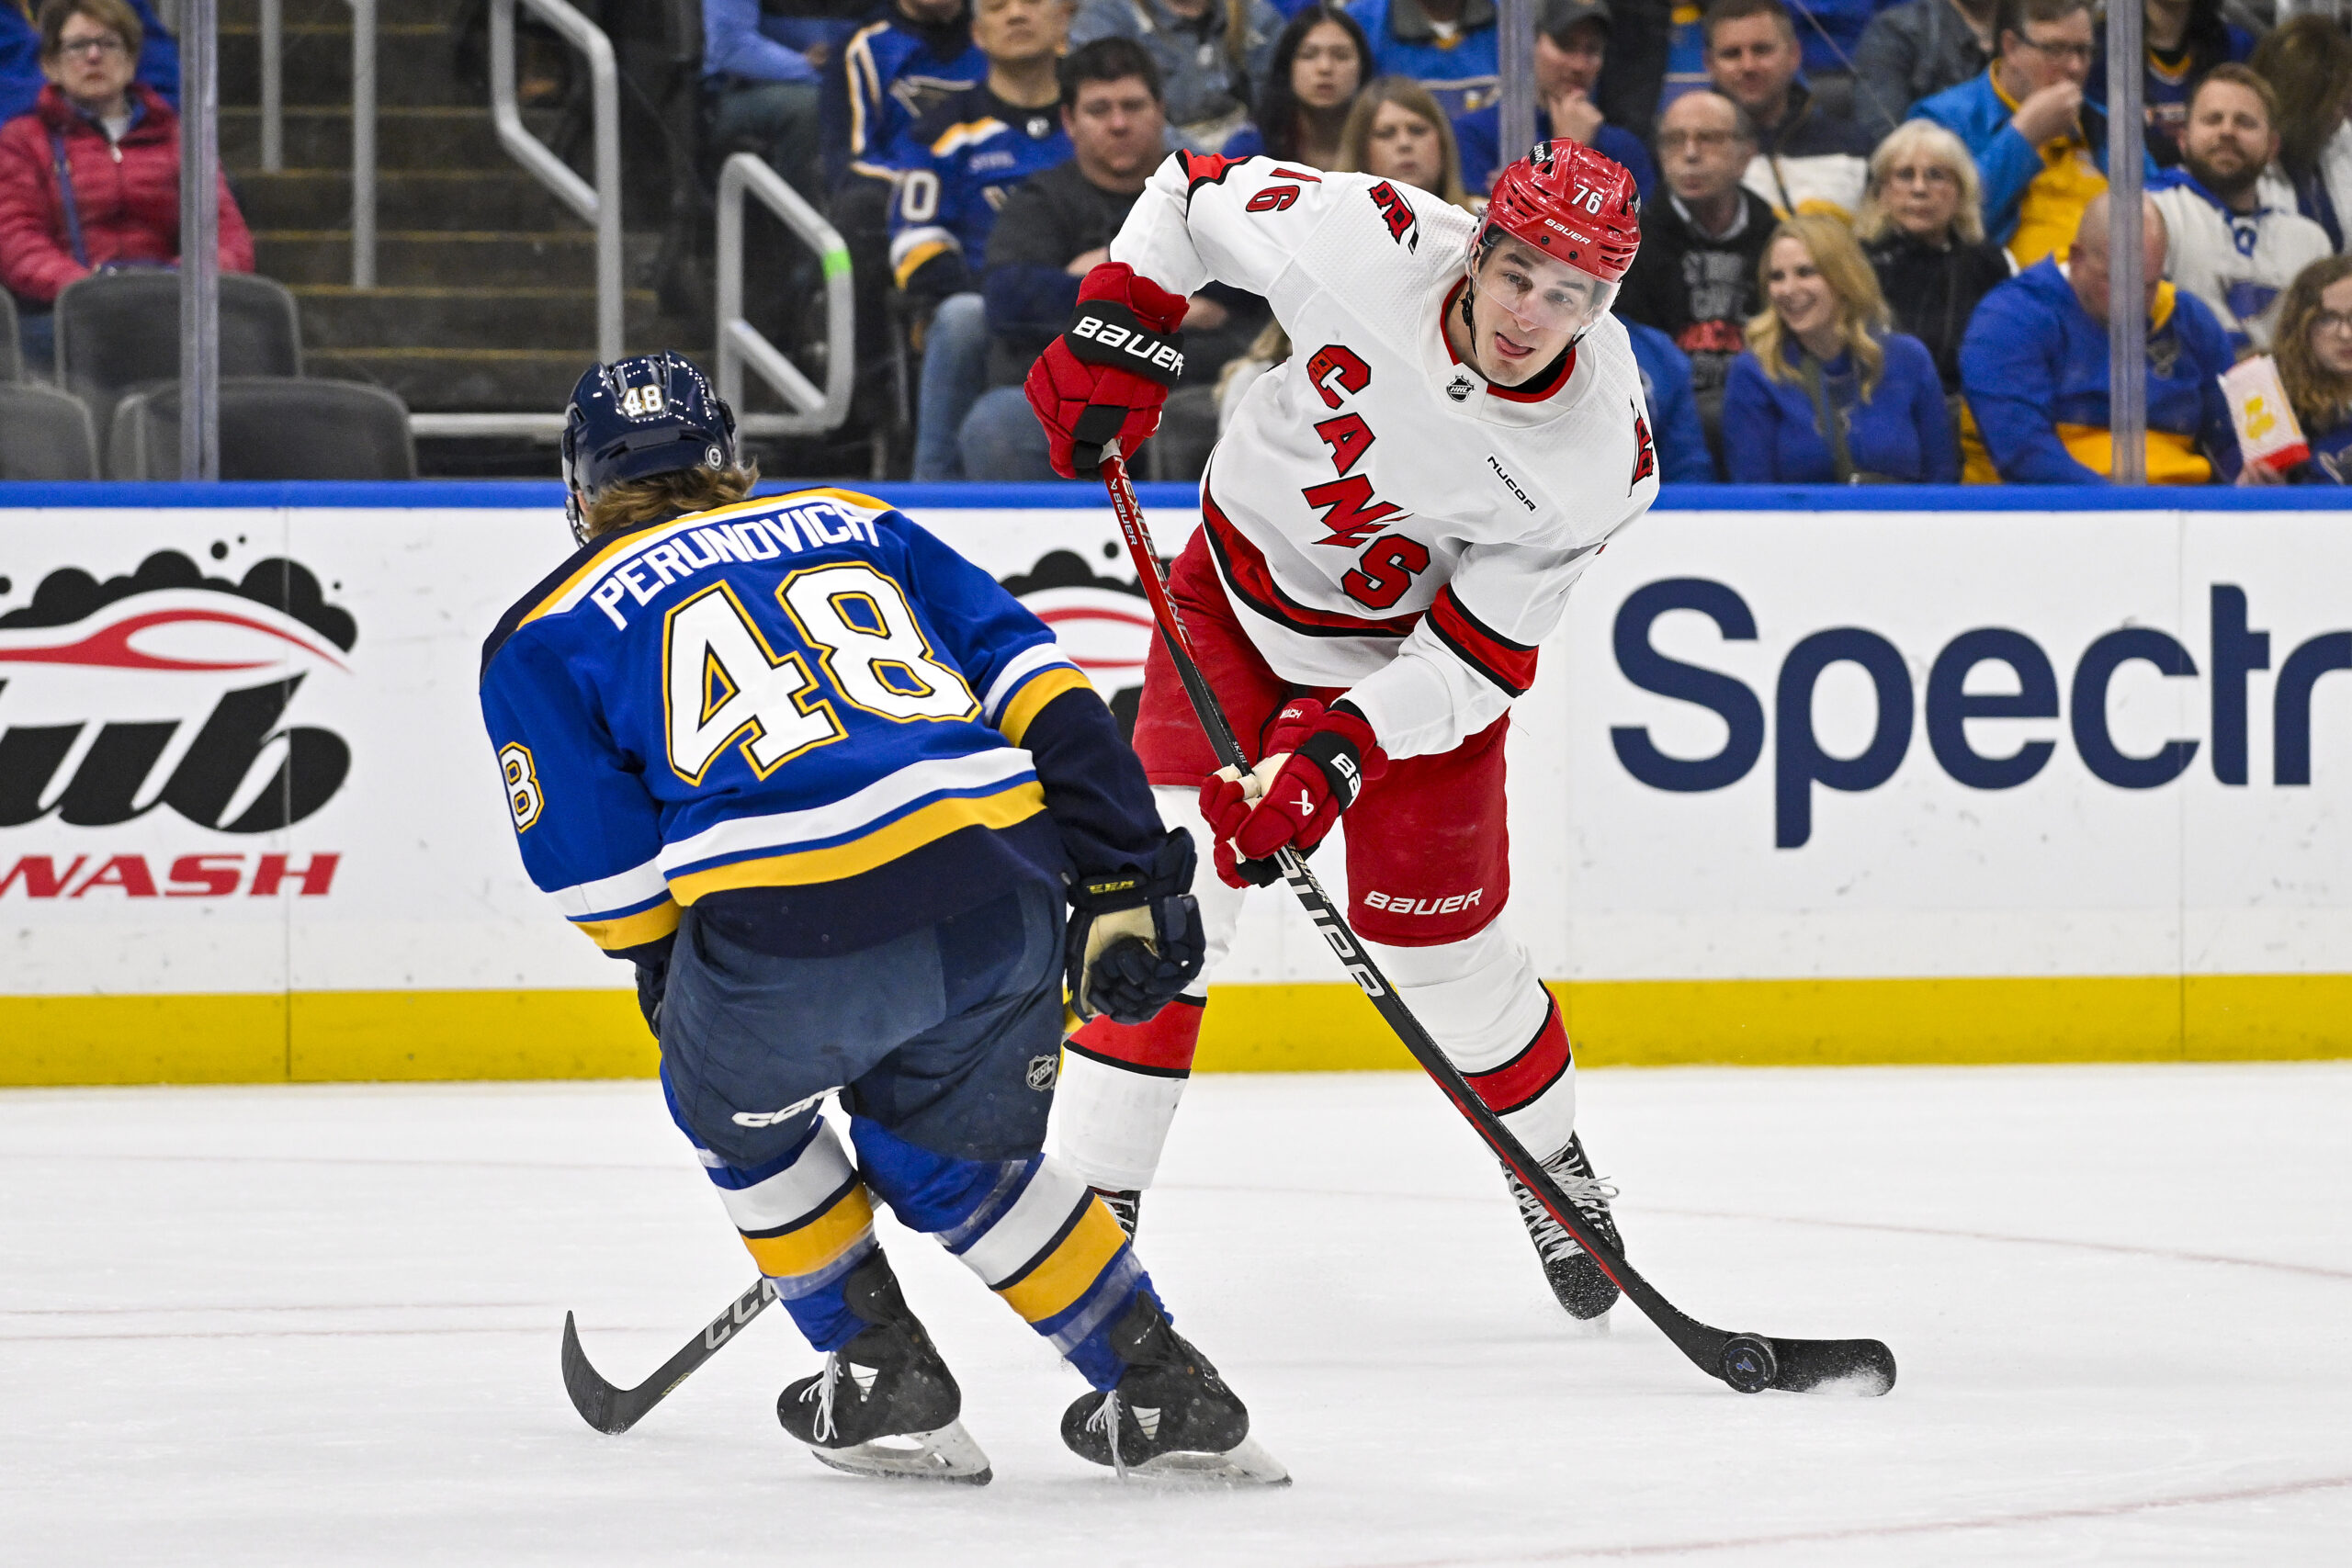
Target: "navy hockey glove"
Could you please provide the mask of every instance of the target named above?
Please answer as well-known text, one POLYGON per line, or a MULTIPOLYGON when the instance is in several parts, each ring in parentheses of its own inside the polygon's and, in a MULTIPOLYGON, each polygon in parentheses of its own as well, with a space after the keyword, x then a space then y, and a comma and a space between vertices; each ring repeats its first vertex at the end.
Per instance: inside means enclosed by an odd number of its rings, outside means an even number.
POLYGON ((639 1007, 650 1031, 658 1041, 661 1033, 660 1022, 662 1008, 666 993, 668 954, 665 950, 659 959, 650 962, 641 959, 635 963, 637 994, 639 1007))
POLYGON ((1072 909, 1067 933, 1066 973, 1073 1007, 1082 1019, 1105 1014, 1123 1026, 1147 1022, 1197 977, 1204 958, 1204 937, 1196 900, 1189 892, 1196 858, 1190 833, 1180 829, 1169 833, 1146 872, 1104 874, 1076 878, 1069 890, 1072 909))

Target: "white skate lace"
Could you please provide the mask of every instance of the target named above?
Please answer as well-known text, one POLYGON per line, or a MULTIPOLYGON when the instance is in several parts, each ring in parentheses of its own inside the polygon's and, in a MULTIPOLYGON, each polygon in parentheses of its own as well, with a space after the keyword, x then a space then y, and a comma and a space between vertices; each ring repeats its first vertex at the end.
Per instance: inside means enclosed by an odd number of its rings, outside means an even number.
POLYGON ((1119 1444, 1119 1427, 1117 1417, 1117 1395, 1114 1390, 1106 1393, 1102 1403, 1085 1423, 1087 1429, 1105 1429, 1113 1469, 1119 1478, 1125 1480, 1125 1470, 1119 1444))
MULTIPOLYGON (((1582 1248, 1532 1190, 1514 1174, 1510 1178, 1511 1190, 1541 1258, 1547 1263, 1564 1260, 1582 1253, 1582 1248)), ((1608 1220, 1608 1203, 1619 1196, 1619 1189, 1605 1179, 1547 1166, 1545 1170, 1565 1198, 1589 1221, 1598 1224, 1608 1220)))
POLYGON ((801 1402, 816 1401, 819 1406, 812 1430, 813 1437, 820 1441, 832 1438, 838 1430, 834 1414, 835 1397, 841 1375, 841 1357, 837 1351, 827 1355, 822 1371, 811 1384, 804 1389, 799 1396, 801 1402))

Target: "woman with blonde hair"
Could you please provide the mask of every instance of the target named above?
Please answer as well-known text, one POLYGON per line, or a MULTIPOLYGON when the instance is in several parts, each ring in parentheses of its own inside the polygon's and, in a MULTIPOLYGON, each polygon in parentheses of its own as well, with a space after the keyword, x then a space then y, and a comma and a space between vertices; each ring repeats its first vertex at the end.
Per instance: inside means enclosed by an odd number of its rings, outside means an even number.
POLYGON ((1462 178, 1458 147, 1450 123, 1429 91, 1409 78, 1385 75, 1368 84, 1356 98, 1341 134, 1339 171, 1358 171, 1417 186, 1453 205, 1476 211, 1481 205, 1471 198, 1462 178))
POLYGON ((1854 226, 1898 329, 1922 341, 1933 357, 1945 394, 1956 397, 1960 389, 1959 351, 1975 304, 2013 273, 2006 250, 1985 240, 1982 213, 1982 182, 1974 161, 1958 137, 1931 120, 1913 119, 1899 125, 1871 153, 1865 197, 1854 226))
POLYGON ((1759 281, 1768 307, 1746 324, 1748 349, 1734 361, 1727 378, 1723 424, 1727 478, 1733 482, 1829 483, 1955 483, 1960 476, 1960 454, 1933 360, 1917 338, 1889 331, 1889 315, 1874 273, 1843 222, 1826 216, 1799 216, 1776 228, 1759 262, 1759 281))
POLYGON ((2246 465, 2236 479, 2239 484, 2292 483, 2345 485, 2352 482, 2352 256, 2332 256, 2311 264, 2292 281, 2281 303, 2272 351, 2288 399, 2311 450, 2310 459, 2283 476, 2256 465, 2246 465))

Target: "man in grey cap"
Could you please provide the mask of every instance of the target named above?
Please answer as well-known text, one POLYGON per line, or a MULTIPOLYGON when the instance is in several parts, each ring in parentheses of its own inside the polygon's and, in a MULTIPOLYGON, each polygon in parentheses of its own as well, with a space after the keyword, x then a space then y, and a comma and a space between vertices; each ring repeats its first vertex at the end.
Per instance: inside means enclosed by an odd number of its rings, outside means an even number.
MULTIPOLYGON (((1605 123, 1593 95, 1604 63, 1613 21, 1606 0, 1544 0, 1538 10, 1535 45, 1536 141, 1566 140, 1585 144, 1629 169, 1646 200, 1657 177, 1655 164, 1638 135, 1622 127, 1605 123)), ((1453 122, 1465 186, 1481 196, 1488 190, 1497 169, 1526 150, 1498 148, 1500 105, 1491 104, 1458 117, 1453 122)))

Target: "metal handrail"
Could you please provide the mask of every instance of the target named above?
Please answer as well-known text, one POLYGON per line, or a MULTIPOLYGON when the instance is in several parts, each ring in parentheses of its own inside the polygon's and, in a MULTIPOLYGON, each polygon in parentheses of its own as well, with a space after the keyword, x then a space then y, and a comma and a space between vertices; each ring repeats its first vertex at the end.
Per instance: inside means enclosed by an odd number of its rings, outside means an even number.
MULTIPOLYGON (((377 0, 347 0, 353 10, 352 288, 369 288, 376 287, 377 235, 377 0)), ((282 0, 260 0, 259 25, 261 83, 261 163, 264 173, 284 172, 282 18, 282 0)))
POLYGON ((622 231, 618 110, 618 73, 611 41, 600 28, 562 0, 491 0, 490 22, 492 110, 499 140, 509 153, 595 231, 597 285, 597 358, 609 362, 623 355, 622 231), (592 81, 594 184, 586 183, 522 124, 516 87, 514 15, 518 4, 527 7, 587 57, 592 81))
POLYGON ((820 434, 841 426, 848 413, 855 372, 854 287, 846 245, 835 229, 759 156, 741 152, 727 159, 719 179, 717 219, 718 379, 720 395, 740 410, 746 364, 796 412, 789 413, 739 413, 739 429, 751 435, 820 434), (827 341, 826 387, 822 392, 743 317, 743 218, 745 196, 752 196, 819 254, 826 282, 827 341))

